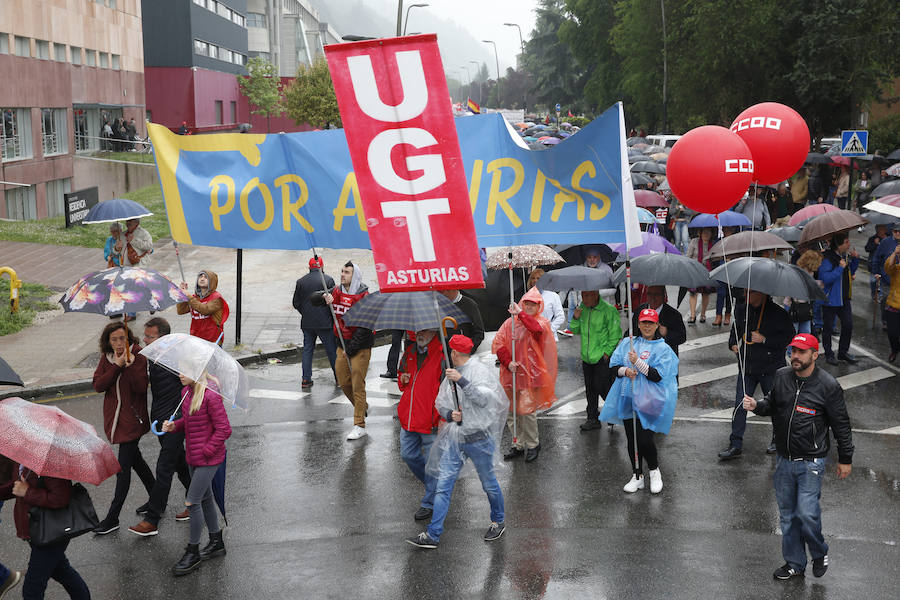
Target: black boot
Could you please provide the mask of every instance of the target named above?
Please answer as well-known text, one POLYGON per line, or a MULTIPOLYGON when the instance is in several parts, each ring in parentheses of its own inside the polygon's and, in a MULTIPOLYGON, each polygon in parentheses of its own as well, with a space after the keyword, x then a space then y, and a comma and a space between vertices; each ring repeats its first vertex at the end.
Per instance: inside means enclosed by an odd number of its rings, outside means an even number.
POLYGON ((179 576, 187 574, 198 568, 202 561, 199 551, 199 544, 188 544, 186 548, 185 553, 179 561, 173 568, 173 572, 175 576, 179 576))
POLYGON ((222 536, 222 531, 220 530, 219 532, 210 534, 210 541, 200 552, 200 556, 202 560, 207 560, 216 557, 226 555, 226 550, 222 536))

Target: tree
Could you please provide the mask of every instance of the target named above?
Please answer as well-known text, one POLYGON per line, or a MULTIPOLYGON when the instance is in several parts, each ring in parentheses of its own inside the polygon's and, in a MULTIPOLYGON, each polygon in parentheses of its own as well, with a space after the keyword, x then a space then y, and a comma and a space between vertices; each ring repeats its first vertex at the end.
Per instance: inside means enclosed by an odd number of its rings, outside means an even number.
POLYGON ((534 81, 532 91, 536 101, 552 108, 557 102, 568 106, 577 106, 581 105, 584 82, 584 72, 568 45, 560 40, 560 27, 568 17, 564 10, 564 0, 541 0, 536 10, 537 16, 535 27, 530 38, 526 43, 522 64, 525 70, 530 73, 534 81))
POLYGON ((240 92, 248 99, 249 105, 257 107, 250 112, 265 116, 267 120, 267 132, 270 132, 270 117, 283 114, 281 82, 276 66, 263 58, 253 57, 248 60, 247 65, 248 76, 237 75, 240 92))
POLYGON ((301 65, 295 78, 285 91, 285 107, 288 114, 297 124, 308 123, 314 127, 327 128, 332 125, 341 127, 341 120, 334 89, 327 63, 324 58, 319 58, 311 65, 301 65))
POLYGON ((612 42, 611 31, 616 23, 615 0, 566 0, 565 8, 571 16, 559 26, 559 39, 570 47, 572 54, 585 69, 583 96, 588 112, 601 112, 619 100, 623 100, 630 106, 630 97, 622 91, 622 59, 616 52, 612 42))

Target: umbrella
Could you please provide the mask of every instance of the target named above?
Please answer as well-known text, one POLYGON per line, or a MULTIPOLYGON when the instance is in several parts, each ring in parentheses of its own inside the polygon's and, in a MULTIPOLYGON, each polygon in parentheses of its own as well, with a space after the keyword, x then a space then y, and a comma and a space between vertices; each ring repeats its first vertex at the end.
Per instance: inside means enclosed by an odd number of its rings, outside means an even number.
POLYGON ((900 148, 893 150, 890 154, 887 155, 887 160, 898 161, 900 161, 900 148))
POLYGON ((0 385, 8 385, 25 386, 20 376, 0 357, 0 385))
POLYGON ((54 477, 85 482, 97 485, 121 470, 120 466, 110 446, 98 436, 94 427, 71 416, 56 407, 29 402, 17 397, 0 400, 0 453, 26 467, 40 476, 54 477))
POLYGON ((827 299, 824 292, 817 282, 801 268, 792 264, 761 257, 743 257, 728 261, 710 272, 710 279, 723 282, 735 287, 753 290, 773 296, 788 296, 802 301, 827 299))
POLYGON ((637 210, 637 214, 639 223, 644 224, 657 224, 658 222, 654 214, 650 211, 644 208, 638 207, 637 210))
POLYGON ((626 145, 631 148, 637 144, 646 144, 647 140, 643 137, 630 137, 626 139, 626 145))
POLYGON ((891 176, 896 177, 900 177, 900 163, 891 166, 886 169, 886 173, 891 176))
POLYGON ((666 148, 658 145, 651 145, 643 149, 643 151, 646 155, 650 155, 660 153, 666 154, 666 148))
POLYGON ((860 216, 872 225, 890 225, 898 221, 897 216, 874 210, 862 213, 860 216))
POLYGON ((647 176, 641 173, 632 173, 631 178, 633 186, 642 186, 647 185, 653 182, 653 180, 647 176))
POLYGON ((890 195, 900 194, 900 179, 895 180, 885 181, 874 189, 871 195, 872 198, 879 198, 890 195))
POLYGON ((695 216, 688 224, 688 228, 707 228, 709 227, 716 228, 720 225, 723 227, 751 227, 751 222, 744 214, 731 211, 725 211, 717 215, 706 213, 702 213, 695 216))
POLYGON ((799 210, 791 216, 788 224, 793 226, 801 224, 804 221, 828 212, 839 210, 835 205, 821 203, 823 204, 811 204, 799 210))
MULTIPOLYGON (((658 190, 662 192, 671 190, 667 179, 661 183, 658 188, 658 190)), ((632 177, 633 182, 636 174, 633 174, 632 177)))
POLYGON ((566 263, 570 265, 577 264, 583 264, 586 260, 586 250, 589 248, 596 248, 600 257, 601 262, 608 263, 618 262, 619 255, 611 250, 609 246, 605 244, 585 244, 583 245, 577 244, 575 245, 556 245, 556 250, 563 258, 566 263))
POLYGON ((785 241, 791 243, 795 243, 799 241, 802 235, 802 228, 798 226, 785 226, 781 227, 776 227, 768 230, 767 233, 778 236, 785 241))
POLYGON ((849 157, 839 156, 832 156, 830 164, 836 166, 843 166, 850 167, 852 162, 849 157))
POLYGON ((821 153, 813 152, 809 152, 805 164, 831 164, 831 157, 821 153))
POLYGON ((115 267, 84 276, 67 291, 59 300, 66 312, 86 312, 107 315, 116 315, 124 312, 159 311, 189 299, 177 285, 165 276, 153 270, 134 267, 115 267))
MULTIPOLYGON (((660 253, 664 253, 681 254, 681 252, 673 245, 662 237, 658 235, 647 232, 641 232, 643 242, 642 245, 631 249, 628 252, 631 258, 647 254, 660 253)), ((619 243, 617 244, 611 244, 610 248, 614 251, 624 255, 626 251, 625 243, 619 243)))
POLYGON ((668 202, 664 199, 662 195, 654 191, 646 190, 636 190, 634 193, 635 203, 638 207, 649 208, 668 208, 668 202))
POLYGON ((819 216, 811 221, 804 227, 800 241, 800 245, 827 238, 837 233, 845 232, 865 224, 867 222, 856 213, 851 211, 838 209, 819 216))
POLYGON ((548 137, 542 140, 541 139, 541 143, 545 145, 555 145, 559 143, 562 140, 556 137, 548 137))
POLYGON ((639 172, 659 174, 666 174, 666 166, 650 161, 642 161, 644 162, 639 162, 632 165, 630 170, 633 172, 639 172))
POLYGON ((161 337, 144 348, 139 352, 149 360, 164 367, 174 373, 182 375, 196 381, 205 373, 214 380, 216 391, 234 407, 246 409, 249 392, 248 378, 242 366, 229 354, 216 344, 185 333, 173 333, 161 337))
POLYGON ((90 209, 82 222, 86 224, 92 224, 114 222, 142 218, 154 214, 140 204, 129 199, 115 198, 98 203, 90 209))
POLYGON ((638 153, 639 154, 628 154, 628 160, 629 164, 633 164, 646 161, 646 157, 642 154, 638 153))
POLYGON ((874 211, 900 218, 900 194, 894 194, 890 195, 884 196, 876 200, 868 203, 863 207, 870 211, 874 211))
MULTIPOLYGON (((699 261, 678 254, 662 253, 654 253, 635 257, 631 259, 631 278, 633 282, 649 286, 654 285, 669 285, 687 288, 698 288, 710 285, 709 273, 699 261)), ((618 285, 626 281, 626 270, 624 264, 615 272, 613 283, 618 285)))
POLYGON ((614 288, 613 273, 610 267, 601 263, 595 268, 577 265, 549 271, 538 280, 538 288, 544 290, 560 291, 577 290, 601 290, 614 288))
POLYGON ((469 317, 455 304, 440 293, 432 291, 421 291, 417 292, 375 293, 368 294, 350 308, 344 316, 344 323, 350 327, 359 327, 379 331, 393 329, 415 331, 441 328, 442 317, 451 317, 459 323, 471 321, 469 317))
POLYGON ((668 154, 664 152, 656 152, 648 156, 656 162, 661 163, 665 163, 668 158, 668 154))
POLYGON ((709 258, 713 259, 742 254, 752 254, 767 250, 787 250, 793 247, 781 238, 768 232, 760 231, 743 231, 722 238, 713 245, 709 253, 709 258))
POLYGON ((528 245, 514 246, 509 248, 495 251, 488 255, 485 265, 489 269, 500 269, 543 266, 564 262, 563 258, 554 250, 548 246, 539 244, 532 244, 528 245))

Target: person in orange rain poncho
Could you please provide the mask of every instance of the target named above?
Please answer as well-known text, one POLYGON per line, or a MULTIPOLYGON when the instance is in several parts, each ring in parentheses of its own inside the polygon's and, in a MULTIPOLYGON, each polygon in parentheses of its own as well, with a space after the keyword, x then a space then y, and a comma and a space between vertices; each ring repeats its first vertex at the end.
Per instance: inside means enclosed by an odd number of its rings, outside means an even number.
POLYGON ((557 373, 557 350, 552 329, 548 320, 542 316, 543 298, 536 287, 532 287, 523 296, 519 304, 511 303, 509 311, 512 316, 503 323, 493 340, 492 351, 500 361, 500 380, 510 401, 510 413, 506 421, 511 433, 516 432, 510 451, 503 456, 506 461, 525 454, 525 462, 536 460, 540 449, 536 413, 540 409, 549 408, 556 401, 555 388, 557 373), (516 401, 513 406, 513 376, 514 372, 516 401), (513 340, 515 340, 515 361, 513 361, 513 340))

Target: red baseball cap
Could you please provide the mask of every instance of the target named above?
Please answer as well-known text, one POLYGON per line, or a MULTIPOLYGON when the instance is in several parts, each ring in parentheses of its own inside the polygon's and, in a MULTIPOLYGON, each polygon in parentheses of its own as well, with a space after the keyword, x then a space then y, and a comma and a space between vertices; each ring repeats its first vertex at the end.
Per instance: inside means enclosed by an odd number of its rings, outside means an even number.
POLYGON ((659 315, 654 309, 646 308, 641 310, 638 316, 638 321, 646 321, 658 323, 659 321, 659 315))
POLYGON ((309 260, 309 268, 313 269, 316 268, 322 268, 323 266, 323 261, 322 257, 318 257, 318 259, 314 257, 309 260))
POLYGON ((800 349, 810 349, 818 351, 819 347, 819 343, 817 337, 811 334, 802 333, 793 337, 790 346, 800 349))

